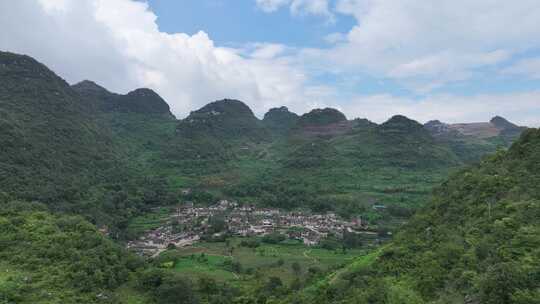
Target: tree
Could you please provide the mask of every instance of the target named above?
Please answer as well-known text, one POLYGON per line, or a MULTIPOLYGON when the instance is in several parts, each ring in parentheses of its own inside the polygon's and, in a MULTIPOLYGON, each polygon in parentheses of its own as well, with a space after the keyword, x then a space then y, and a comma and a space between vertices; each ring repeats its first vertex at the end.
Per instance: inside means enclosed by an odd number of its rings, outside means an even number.
POLYGON ((296 278, 291 284, 290 288, 293 290, 299 290, 301 289, 303 285, 302 286, 302 281, 298 278, 296 278))
POLYGON ((138 284, 141 289, 148 291, 153 290, 160 286, 162 284, 164 276, 164 272, 162 270, 155 268, 151 268, 142 272, 138 275, 138 284))
POLYGON ((155 293, 158 304, 188 304, 197 303, 197 299, 192 286, 191 282, 179 276, 172 275, 167 277, 166 277, 162 284, 156 289, 155 293))
POLYGON ((208 277, 200 277, 197 283, 199 292, 202 294, 207 295, 214 294, 217 292, 218 288, 217 284, 215 280, 215 279, 208 277))
POLYGON ((362 240, 360 235, 346 231, 344 231, 343 236, 343 244, 345 248, 354 248, 361 247, 362 245, 362 240))
POLYGON ((480 283, 480 287, 482 303, 494 304, 497 303, 511 303, 511 297, 513 293, 522 288, 526 287, 527 272, 517 263, 501 263, 489 267, 487 272, 484 275, 480 283))
POLYGON ((225 220, 226 219, 222 216, 211 216, 209 220, 209 224, 211 228, 210 233, 218 233, 224 231, 227 227, 225 220))
POLYGON ((297 262, 293 262, 291 266, 293 271, 296 276, 298 276, 301 274, 302 268, 301 270, 301 265, 297 262))
POLYGON ((285 240, 286 238, 286 236, 280 233, 274 233, 266 235, 262 238, 262 242, 269 244, 277 244, 285 240))
POLYGON ((283 284, 280 278, 278 277, 273 276, 269 278, 264 288, 269 294, 273 293, 279 289, 283 286, 283 284))

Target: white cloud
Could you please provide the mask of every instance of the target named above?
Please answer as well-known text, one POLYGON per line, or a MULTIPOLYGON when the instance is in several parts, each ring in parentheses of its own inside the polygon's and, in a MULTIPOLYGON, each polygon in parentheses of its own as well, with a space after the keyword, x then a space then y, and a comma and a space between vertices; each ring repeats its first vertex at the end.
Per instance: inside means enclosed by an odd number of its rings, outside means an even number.
POLYGON ((540 40, 531 37, 540 37, 540 28, 536 20, 540 20, 540 7, 537 0, 504 1, 494 0, 446 0, 434 2, 415 0, 340 0, 336 8, 339 13, 352 15, 358 23, 348 34, 347 41, 330 51, 327 55, 332 63, 347 66, 352 69, 362 68, 375 75, 411 81, 417 85, 419 81, 428 87, 432 81, 441 84, 469 79, 472 75, 472 71, 479 68, 494 66, 510 58, 512 54, 540 47, 540 40))
POLYGON ((257 43, 250 46, 254 47, 249 51, 249 57, 257 59, 272 59, 277 57, 285 52, 287 48, 286 46, 281 44, 263 43, 257 43))
POLYGON ((334 16, 330 9, 329 0, 256 0, 257 6, 264 11, 269 13, 274 12, 285 6, 289 6, 290 12, 294 15, 308 15, 321 16, 326 18, 330 22, 334 22, 334 16))
POLYGON ((500 115, 516 123, 528 126, 540 126, 540 90, 535 92, 504 94, 481 94, 473 96, 439 95, 434 95, 420 99, 398 97, 386 94, 366 96, 357 96, 341 108, 352 117, 367 117, 378 123, 384 122, 392 116, 399 114, 404 115, 423 123, 435 119, 450 123, 473 122, 486 122, 495 116, 500 115))
POLYGON ((332 33, 325 36, 324 39, 327 43, 332 44, 341 43, 339 42, 344 42, 347 40, 347 36, 346 35, 342 33, 336 32, 337 33, 332 33))
POLYGON ((329 8, 329 0, 293 0, 290 8, 291 12, 295 15, 312 15, 323 16, 327 18, 330 22, 334 22, 334 17, 329 8))
POLYGON ((285 6, 289 4, 291 0, 256 0, 256 3, 259 8, 266 12, 273 12, 279 9, 283 6, 285 6))
POLYGON ((502 73, 508 75, 519 75, 527 77, 534 79, 540 79, 540 58, 527 58, 521 60, 517 62, 511 66, 502 70, 502 73))
MULTIPOLYGON (((468 80, 483 67, 493 67, 512 60, 515 55, 532 48, 540 48, 540 27, 536 26, 540 17, 538 1, 521 0, 510 3, 492 0, 467 1, 463 0, 443 1, 430 5, 424 1, 402 0, 339 0, 337 8, 341 13, 352 14, 359 22, 347 35, 335 35, 329 39, 332 45, 325 49, 295 49, 281 44, 253 43, 241 48, 218 47, 204 31, 191 35, 182 33, 172 34, 161 32, 156 23, 156 17, 145 2, 125 0, 19 0, 15 1, 0 1, 0 49, 31 55, 44 63, 72 83, 85 79, 93 80, 114 91, 124 93, 139 87, 151 87, 164 97, 178 117, 184 117, 191 111, 213 100, 225 98, 236 98, 247 102, 259 116, 271 107, 285 105, 300 114, 314 107, 334 106, 343 110, 350 117, 366 117, 380 122, 395 114, 401 113, 421 121, 437 118, 450 122, 485 120, 498 113, 522 124, 539 125, 540 109, 540 93, 491 94, 472 96, 434 95, 430 92, 451 82, 468 80), (358 97, 351 88, 361 86, 362 73, 385 82, 390 77, 426 96, 419 100, 382 94, 358 97), (345 84, 322 85, 312 79, 325 74, 337 75, 345 84)), ((502 71, 505 75, 526 75, 533 78, 539 77, 540 59, 525 59, 502 71)), ((293 0, 258 0, 269 9, 286 5, 292 10, 293 0)), ((324 12, 328 7, 324 5, 311 8, 297 4, 298 11, 324 12)))
POLYGON ((298 110, 304 110, 303 106, 306 77, 302 71, 292 66, 286 58, 275 58, 284 50, 282 45, 261 45, 246 55, 241 50, 219 47, 203 31, 193 35, 160 33, 156 21, 156 17, 149 9, 147 3, 124 0, 64 0, 60 6, 55 0, 23 0, 14 2, 0 1, 0 26, 3 30, 0 40, 0 49, 28 54, 43 62, 72 83, 85 79, 90 79, 102 84, 111 90, 124 93, 137 87, 149 87, 154 89, 168 101, 174 113, 180 117, 211 101, 227 97, 240 99, 250 103, 256 113, 263 113, 270 105, 283 104, 298 110))

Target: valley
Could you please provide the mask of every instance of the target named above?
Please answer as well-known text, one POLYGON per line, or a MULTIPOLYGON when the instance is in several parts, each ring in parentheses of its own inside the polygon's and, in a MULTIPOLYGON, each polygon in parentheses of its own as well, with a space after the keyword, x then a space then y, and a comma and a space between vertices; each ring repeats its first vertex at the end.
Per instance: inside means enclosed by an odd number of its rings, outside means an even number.
MULTIPOLYGON (((128 242, 127 248, 135 251, 140 254, 155 257, 164 249, 190 246, 200 241, 223 242, 231 237, 258 237, 267 242, 274 243, 280 243, 289 240, 309 246, 321 245, 335 249, 351 247, 359 247, 364 239, 376 239, 377 244, 392 234, 388 231, 378 231, 373 227, 369 227, 359 216, 350 221, 346 221, 338 217, 334 213, 318 214, 300 211, 286 212, 278 209, 258 208, 251 206, 240 206, 235 202, 223 200, 210 207, 195 207, 190 203, 178 208, 165 220, 166 224, 147 232, 137 240, 128 242)), ((374 205, 373 209, 385 209, 384 205, 374 205)))
POLYGON ((151 89, 139 88, 124 94, 113 93, 91 81, 69 84, 44 65, 28 56, 0 51, 0 205, 0 303, 168 303, 341 303, 454 303, 528 303, 538 295, 538 167, 539 143, 538 130, 520 127, 498 116, 487 122, 454 124, 432 121, 424 124, 398 114, 379 124, 361 118, 349 119, 337 109, 322 108, 299 115, 284 107, 270 109, 260 120, 243 101, 228 99, 213 101, 180 120, 173 116, 166 101, 151 89))

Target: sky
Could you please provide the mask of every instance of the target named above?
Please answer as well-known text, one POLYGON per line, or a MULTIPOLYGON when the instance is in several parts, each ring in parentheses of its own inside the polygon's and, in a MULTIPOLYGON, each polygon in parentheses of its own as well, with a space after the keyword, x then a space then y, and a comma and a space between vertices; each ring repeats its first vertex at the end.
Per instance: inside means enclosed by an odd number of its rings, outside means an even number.
POLYGON ((449 123, 486 121, 497 114, 521 125, 540 126, 540 4, 537 0, 502 1, 498 0, 150 0, 20 0, 0 2, 0 50, 26 54, 44 63, 71 84, 88 78, 114 92, 125 93, 140 87, 152 88, 169 103, 174 114, 180 119, 213 100, 233 98, 245 101, 260 118, 270 108, 284 105, 300 114, 322 107, 334 107, 345 113, 348 118, 366 118, 380 123, 399 113, 422 122, 437 119, 449 123))

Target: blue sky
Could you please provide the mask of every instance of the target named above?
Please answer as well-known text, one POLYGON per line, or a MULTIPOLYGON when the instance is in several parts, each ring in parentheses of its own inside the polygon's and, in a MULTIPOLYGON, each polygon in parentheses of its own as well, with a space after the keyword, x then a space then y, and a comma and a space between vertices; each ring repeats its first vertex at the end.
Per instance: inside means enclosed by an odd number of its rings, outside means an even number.
MULTIPOLYGON (((149 0, 149 5, 158 18, 157 22, 161 30, 170 33, 182 32, 192 34, 202 30, 208 33, 216 44, 235 47, 254 42, 277 43, 296 48, 318 48, 325 49, 333 47, 325 38, 334 33, 347 34, 359 22, 351 15, 334 12, 331 21, 326 16, 305 14, 293 15, 286 5, 271 12, 266 12, 253 1, 247 0, 234 1, 234 6, 231 1, 221 0, 178 1, 149 0)), ((498 72, 510 67, 520 60, 539 57, 538 48, 532 48, 493 65, 481 66, 470 71, 471 75, 463 80, 452 81, 446 84, 427 91, 422 90, 418 91, 391 78, 371 75, 360 70, 344 73, 319 72, 311 77, 310 83, 314 85, 329 85, 340 89, 338 95, 345 98, 357 95, 388 94, 398 97, 405 97, 413 99, 421 99, 434 94, 456 94, 463 97, 484 94, 508 94, 535 91, 539 89, 539 80, 522 75, 509 75, 498 72)), ((329 1, 329 8, 336 6, 337 1, 329 1)))
POLYGON ((540 2, 536 0, 503 1, 497 0, 452 0, 436 2, 421 0, 87 0, 26 0, 13 2, 0 1, 0 49, 28 54, 43 62, 71 83, 90 78, 114 92, 125 93, 138 87, 151 87, 169 103, 174 114, 180 118, 211 101, 224 98, 235 98, 246 102, 260 118, 270 108, 284 105, 300 114, 317 107, 332 107, 340 109, 350 118, 363 117, 380 123, 396 114, 406 115, 421 122, 436 119, 448 122, 486 121, 496 115, 502 115, 522 125, 540 126, 540 2))
POLYGON ((151 0, 148 2, 152 10, 158 17, 157 22, 161 30, 170 33, 176 33, 180 32, 194 34, 199 31, 206 31, 218 45, 236 45, 254 42, 262 42, 279 43, 299 47, 327 47, 328 43, 324 39, 326 35, 336 32, 346 33, 355 25, 355 20, 349 16, 341 16, 334 22, 326 22, 325 17, 308 15, 296 17, 292 17, 288 9, 283 8, 268 14, 258 7, 253 0, 237 0, 233 1, 217 0, 177 1, 151 0))

